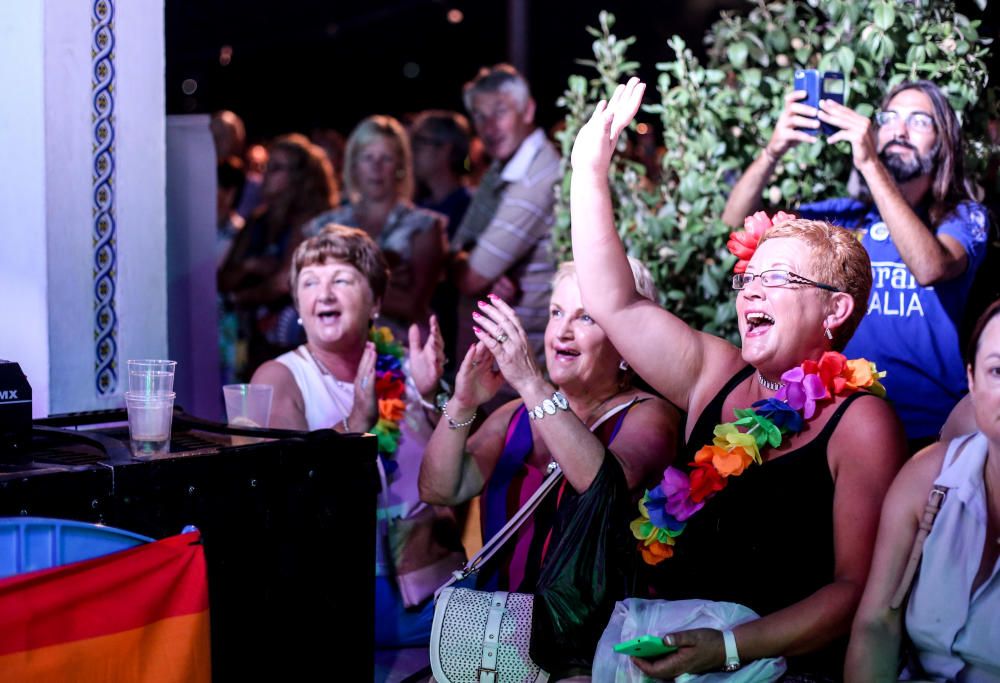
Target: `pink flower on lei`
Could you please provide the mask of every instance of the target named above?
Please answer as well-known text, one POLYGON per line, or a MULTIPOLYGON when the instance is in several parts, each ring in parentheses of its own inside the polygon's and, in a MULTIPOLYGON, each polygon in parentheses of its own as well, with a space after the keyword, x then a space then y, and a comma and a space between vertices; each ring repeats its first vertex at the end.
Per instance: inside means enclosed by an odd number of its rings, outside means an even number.
POLYGON ((781 378, 784 385, 775 395, 776 399, 786 401, 789 406, 795 410, 803 412, 803 417, 807 420, 812 418, 815 413, 817 402, 831 397, 819 374, 807 374, 800 366, 782 373, 781 378))

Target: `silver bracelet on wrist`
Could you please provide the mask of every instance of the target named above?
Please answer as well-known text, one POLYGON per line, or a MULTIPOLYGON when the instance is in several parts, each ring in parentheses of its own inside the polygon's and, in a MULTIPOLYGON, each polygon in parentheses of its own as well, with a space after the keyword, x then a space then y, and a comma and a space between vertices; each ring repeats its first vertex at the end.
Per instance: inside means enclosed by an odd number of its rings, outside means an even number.
POLYGON ((529 418, 533 420, 540 420, 547 415, 554 415, 558 410, 569 410, 569 405, 567 400, 561 392, 555 391, 551 397, 544 400, 533 408, 528 409, 529 418))
POLYGON ((468 420, 461 422, 456 422, 448 413, 446 408, 447 402, 441 406, 441 412, 448 422, 449 429, 455 430, 470 426, 473 423, 477 416, 477 412, 475 409, 472 415, 468 420))

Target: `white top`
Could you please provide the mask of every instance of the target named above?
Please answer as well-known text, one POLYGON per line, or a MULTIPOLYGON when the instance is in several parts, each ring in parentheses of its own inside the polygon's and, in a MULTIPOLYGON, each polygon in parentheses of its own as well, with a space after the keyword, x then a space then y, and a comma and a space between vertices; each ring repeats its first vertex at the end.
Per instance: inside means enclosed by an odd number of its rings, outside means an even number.
POLYGON ((354 387, 352 382, 340 382, 332 375, 323 371, 304 345, 303 345, 274 359, 290 370, 302 395, 307 423, 309 431, 327 428, 333 428, 340 423, 349 415, 354 399, 354 387))
POLYGON ((1000 682, 1000 560, 990 576, 972 595, 971 588, 980 564, 985 541, 987 514, 983 473, 987 455, 987 439, 982 433, 976 433, 956 459, 955 452, 966 436, 957 438, 951 442, 936 484, 950 488, 925 543, 918 578, 910 598, 906 614, 906 628, 918 652, 921 665, 931 679, 973 683, 1000 682))

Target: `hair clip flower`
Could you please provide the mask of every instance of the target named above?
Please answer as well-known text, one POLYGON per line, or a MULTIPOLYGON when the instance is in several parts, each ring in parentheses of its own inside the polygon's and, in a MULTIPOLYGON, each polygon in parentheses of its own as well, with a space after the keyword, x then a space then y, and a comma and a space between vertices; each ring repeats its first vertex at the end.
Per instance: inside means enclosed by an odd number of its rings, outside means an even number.
POLYGON ((731 232, 727 244, 729 251, 735 255, 738 260, 734 267, 734 273, 741 273, 745 272, 749 261, 753 255, 761 238, 766 230, 776 224, 796 218, 795 215, 779 211, 771 218, 763 211, 759 211, 744 219, 744 230, 731 232))

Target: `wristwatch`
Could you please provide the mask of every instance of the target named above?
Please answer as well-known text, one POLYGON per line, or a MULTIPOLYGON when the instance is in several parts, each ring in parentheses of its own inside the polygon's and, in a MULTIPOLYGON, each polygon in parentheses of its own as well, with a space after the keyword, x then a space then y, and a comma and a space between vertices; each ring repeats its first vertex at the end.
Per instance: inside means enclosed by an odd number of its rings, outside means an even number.
POLYGON ((528 409, 529 418, 533 420, 541 420, 547 415, 554 415, 558 410, 568 410, 569 406, 568 401, 560 391, 555 391, 551 397, 544 400, 533 408, 528 409))
POLYGON ((735 636, 731 630, 724 630, 722 633, 725 649, 726 661, 722 671, 729 672, 735 672, 741 668, 741 664, 736 644, 735 636))

